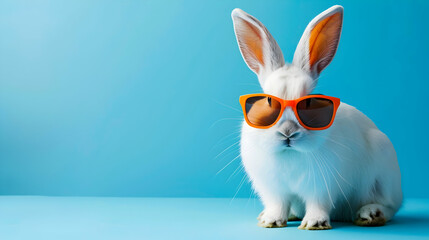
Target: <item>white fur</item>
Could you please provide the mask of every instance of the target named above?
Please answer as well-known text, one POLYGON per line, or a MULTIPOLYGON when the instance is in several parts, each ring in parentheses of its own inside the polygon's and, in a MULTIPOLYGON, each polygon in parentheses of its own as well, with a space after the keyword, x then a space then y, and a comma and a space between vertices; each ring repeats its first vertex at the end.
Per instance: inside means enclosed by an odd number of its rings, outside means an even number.
MULTIPOLYGON (((299 125, 299 137, 291 141, 291 147, 286 147, 284 143, 285 137, 278 134, 283 124, 288 121, 299 123, 288 107, 279 122, 273 127, 266 129, 259 129, 248 126, 244 121, 242 126, 241 149, 242 162, 255 190, 260 197, 265 208, 259 218, 260 225, 267 227, 286 221, 289 215, 294 215, 303 219, 301 228, 308 229, 324 222, 329 226, 329 220, 350 221, 380 209, 387 220, 391 219, 402 203, 401 178, 395 151, 388 137, 378 129, 371 120, 355 108, 341 102, 334 122, 329 129, 318 131, 308 130, 299 125)), ((317 17, 309 24, 298 46, 292 65, 283 65, 275 70, 264 68, 262 75, 258 75, 264 92, 285 99, 295 99, 308 94, 313 90, 318 77, 307 63, 308 59, 308 48, 309 28, 325 17, 342 10, 341 6, 334 6, 317 17)), ((247 13, 235 9, 232 14, 236 30, 241 27, 236 18, 248 18, 247 13)), ((272 54, 267 49, 280 49, 276 47, 264 46, 264 56, 272 54)), ((275 54, 282 56, 281 52, 275 54)))

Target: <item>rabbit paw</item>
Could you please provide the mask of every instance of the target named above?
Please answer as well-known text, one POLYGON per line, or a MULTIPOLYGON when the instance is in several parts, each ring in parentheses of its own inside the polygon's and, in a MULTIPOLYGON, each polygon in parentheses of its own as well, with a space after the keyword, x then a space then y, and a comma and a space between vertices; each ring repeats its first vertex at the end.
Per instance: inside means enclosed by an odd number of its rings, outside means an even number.
POLYGON ((325 230, 333 228, 331 227, 329 219, 325 217, 314 217, 310 216, 312 217, 304 217, 301 224, 298 228, 302 230, 325 230))
POLYGON ((257 219, 259 220, 258 225, 262 227, 269 228, 275 228, 286 227, 287 225, 287 220, 286 216, 281 216, 283 215, 275 212, 277 211, 269 211, 265 210, 261 212, 257 219))
POLYGON ((386 217, 385 219, 383 212, 379 209, 382 207, 377 204, 370 204, 363 206, 357 213, 357 217, 354 223, 359 226, 381 226, 385 225, 386 221, 386 217))

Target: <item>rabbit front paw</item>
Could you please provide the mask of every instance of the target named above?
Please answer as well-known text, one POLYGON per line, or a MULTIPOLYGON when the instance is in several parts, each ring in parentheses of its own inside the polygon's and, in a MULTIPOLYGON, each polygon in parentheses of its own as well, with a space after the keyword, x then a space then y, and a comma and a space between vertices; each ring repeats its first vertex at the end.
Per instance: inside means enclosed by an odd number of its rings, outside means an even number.
POLYGON ((287 225, 287 215, 282 214, 281 211, 269 210, 265 210, 260 213, 260 214, 257 219, 259 220, 258 225, 262 227, 269 228, 275 228, 286 227, 287 225))
POLYGON ((363 206, 357 213, 357 217, 354 223, 359 226, 381 226, 385 225, 386 221, 386 219, 382 211, 382 207, 378 204, 370 204, 363 206))
POLYGON ((333 227, 331 227, 329 219, 327 217, 319 216, 305 216, 301 224, 298 228, 304 230, 323 230, 330 229, 333 227))

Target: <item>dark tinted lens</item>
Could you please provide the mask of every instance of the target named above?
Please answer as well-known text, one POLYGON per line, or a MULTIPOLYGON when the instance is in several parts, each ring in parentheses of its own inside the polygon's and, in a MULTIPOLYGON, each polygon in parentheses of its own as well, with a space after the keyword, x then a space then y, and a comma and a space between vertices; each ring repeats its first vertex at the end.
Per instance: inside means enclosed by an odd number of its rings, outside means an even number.
POLYGON ((276 100, 272 98, 264 96, 260 96, 256 97, 251 97, 246 100, 245 107, 246 112, 248 120, 253 124, 259 126, 268 126, 274 123, 277 119, 281 110, 281 103, 276 100))
POLYGON ((331 122, 333 114, 334 108, 333 102, 330 100, 322 98, 308 98, 301 101, 297 104, 297 113, 303 124, 309 127, 315 128, 319 128, 326 127, 331 122))

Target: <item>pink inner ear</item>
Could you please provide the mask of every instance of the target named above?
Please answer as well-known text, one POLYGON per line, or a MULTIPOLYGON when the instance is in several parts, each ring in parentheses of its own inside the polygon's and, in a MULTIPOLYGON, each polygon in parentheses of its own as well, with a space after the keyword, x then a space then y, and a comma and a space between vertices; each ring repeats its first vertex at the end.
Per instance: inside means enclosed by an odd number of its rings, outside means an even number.
POLYGON ((316 65, 318 74, 330 63, 335 54, 340 36, 342 24, 342 13, 336 13, 331 16, 324 19, 317 24, 312 30, 310 34, 309 48, 310 58, 310 66, 313 70, 315 63, 316 65))
POLYGON ((263 42, 262 37, 260 32, 259 29, 248 22, 247 21, 243 21, 244 25, 243 24, 244 28, 242 34, 242 40, 243 46, 239 45, 242 49, 243 54, 247 62, 252 65, 251 67, 257 72, 259 71, 259 67, 257 63, 253 64, 255 62, 250 59, 256 59, 262 65, 264 65, 263 58, 263 50, 262 52, 263 42))

